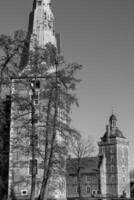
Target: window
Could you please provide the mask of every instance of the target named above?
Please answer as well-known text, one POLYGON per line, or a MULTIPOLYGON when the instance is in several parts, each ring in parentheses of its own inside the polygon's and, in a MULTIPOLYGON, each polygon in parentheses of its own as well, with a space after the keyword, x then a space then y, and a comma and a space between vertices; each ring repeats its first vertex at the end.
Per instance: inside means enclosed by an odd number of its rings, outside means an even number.
POLYGON ((37 160, 36 158, 33 162, 32 158, 29 162, 29 174, 32 175, 32 167, 33 169, 33 173, 37 174, 38 172, 37 164, 37 160), (33 167, 34 165, 34 169, 33 167))
POLYGON ((92 176, 89 175, 86 177, 88 182, 91 182, 92 180, 92 176))
POLYGON ((122 172, 125 173, 125 167, 123 165, 122 170, 122 172))
POLYGON ((111 169, 111 173, 115 172, 114 171, 114 166, 112 164, 111 169))
POLYGON ((37 113, 36 112, 34 118, 34 122, 36 125, 39 121, 39 114, 37 113))
POLYGON ((41 4, 41 1, 38 1, 38 6, 42 5, 41 4))
POLYGON ((104 152, 104 147, 101 147, 100 152, 102 155, 104 152))
POLYGON ((25 196, 28 195, 28 191, 26 190, 21 190, 21 196, 25 196))
POLYGON ((95 189, 94 191, 93 189, 91 197, 95 197, 96 193, 95 189))
MULTIPOLYGON (((39 103, 39 92, 36 91, 34 95, 34 105, 38 105, 39 103)), ((32 94, 30 98, 31 98, 32 101, 32 94)))
POLYGON ((20 152, 21 151, 17 150, 15 152, 16 156, 15 154, 16 160, 17 162, 19 160, 21 155, 20 156, 20 152))
POLYGON ((76 186, 74 188, 75 193, 79 193, 79 188, 80 187, 76 186))
POLYGON ((89 186, 87 188, 87 193, 91 193, 91 190, 89 186))
POLYGON ((94 189, 92 193, 93 193, 94 196, 97 192, 95 190, 94 189))
POLYGON ((114 146, 111 146, 111 153, 114 153, 114 146))
POLYGON ((111 163, 114 163, 114 156, 111 156, 111 163))
POLYGON ((39 101, 39 96, 38 92, 36 92, 34 98, 34 104, 37 105, 38 105, 39 101))
POLYGON ((92 183, 95 183, 93 184, 97 183, 97 179, 96 176, 93 176, 92 179, 92 183))
POLYGON ((126 180, 124 176, 123 178, 123 182, 127 181, 126 180))
POLYGON ((75 185, 77 184, 77 177, 73 175, 70 175, 69 179, 69 183, 70 182, 75 185))
POLYGON ((78 186, 77 187, 77 193, 79 193, 81 188, 78 186))
POLYGON ((115 181, 115 176, 113 174, 111 177, 111 183, 114 183, 115 181))

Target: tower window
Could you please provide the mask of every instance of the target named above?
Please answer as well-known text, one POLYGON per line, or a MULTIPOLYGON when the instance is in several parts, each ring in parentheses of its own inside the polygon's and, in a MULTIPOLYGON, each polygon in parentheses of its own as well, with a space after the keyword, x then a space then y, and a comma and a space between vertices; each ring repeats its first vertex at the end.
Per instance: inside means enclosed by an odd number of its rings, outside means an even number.
POLYGON ((41 4, 41 1, 38 1, 38 6, 42 5, 41 4))
POLYGON ((111 171, 113 174, 114 170, 114 166, 111 166, 111 171))
POLYGON ((73 178, 73 183, 76 184, 77 184, 77 177, 75 175, 73 178))
POLYGON ((88 182, 91 182, 92 178, 89 174, 87 177, 86 177, 88 182))
POLYGON ((39 121, 39 115, 40 114, 36 113, 34 118, 34 122, 36 125, 39 121))
POLYGON ((111 156, 111 163, 114 163, 114 156, 111 156))
MULTIPOLYGON (((38 105, 39 103, 39 92, 36 91, 34 95, 34 105, 38 105)), ((32 94, 31 96, 31 101, 32 99, 32 94)))
POLYGON ((115 181, 115 176, 113 174, 111 177, 111 183, 114 183, 115 181))
POLYGON ((94 185, 97 181, 96 176, 93 176, 92 179, 92 183, 94 183, 94 185))
POLYGON ((127 181, 126 180, 124 176, 123 178, 123 182, 127 181))
POLYGON ((34 104, 37 105, 38 105, 39 101, 39 95, 37 91, 34 98, 34 104))
POLYGON ((104 147, 101 147, 100 152, 102 155, 104 152, 104 147))
POLYGON ((28 195, 28 191, 26 190, 21 190, 21 196, 25 196, 28 195))
POLYGON ((124 174, 125 172, 125 167, 123 165, 122 170, 124 174))
POLYGON ((111 146, 111 153, 114 153, 114 146, 111 146))
POLYGON ((75 188, 75 193, 79 193, 79 187, 77 185, 75 188))
POLYGON ((91 190, 89 186, 87 188, 87 193, 91 193, 91 190))
POLYGON ((35 89, 40 89, 40 81, 38 80, 34 81, 33 79, 32 83, 35 89))

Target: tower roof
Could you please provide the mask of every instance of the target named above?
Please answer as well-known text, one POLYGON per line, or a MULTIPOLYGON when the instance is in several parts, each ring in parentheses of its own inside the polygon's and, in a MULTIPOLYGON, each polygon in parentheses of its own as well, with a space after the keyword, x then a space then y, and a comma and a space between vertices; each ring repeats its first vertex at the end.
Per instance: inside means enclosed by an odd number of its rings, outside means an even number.
POLYGON ((108 132, 107 131, 105 132, 103 137, 101 137, 101 140, 105 142, 108 140, 106 139, 119 138, 124 138, 125 139, 124 135, 123 134, 120 129, 116 127, 115 131, 112 133, 111 132, 109 136, 108 137, 108 132))
POLYGON ((106 132, 105 132, 103 137, 100 139, 103 141, 107 141, 108 139, 117 138, 125 138, 123 134, 120 129, 116 126, 117 118, 114 114, 112 114, 109 119, 109 125, 107 125, 107 127, 106 132))
POLYGON ((113 114, 112 114, 109 119, 110 122, 114 120, 117 121, 117 117, 113 114))

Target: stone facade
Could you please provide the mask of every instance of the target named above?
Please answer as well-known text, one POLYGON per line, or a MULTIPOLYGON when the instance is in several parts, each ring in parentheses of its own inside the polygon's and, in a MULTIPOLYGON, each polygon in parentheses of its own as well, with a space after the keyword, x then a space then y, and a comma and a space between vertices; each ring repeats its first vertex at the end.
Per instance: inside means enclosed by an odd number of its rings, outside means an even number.
MULTIPOLYGON (((17 199, 29 198, 31 189, 31 170, 32 166, 31 139, 32 135, 31 114, 31 109, 27 103, 25 105, 24 100, 31 103, 30 99, 31 99, 32 92, 29 86, 29 80, 33 81, 32 77, 30 80, 24 79, 14 79, 12 83, 12 96, 16 95, 16 93, 22 102, 22 107, 23 105, 27 106, 27 109, 20 110, 20 101, 14 102, 12 103, 11 114, 11 118, 10 145, 10 152, 9 175, 9 196, 11 196, 13 192, 17 199)), ((36 150, 36 156, 35 160, 36 162, 35 166, 36 174, 36 197, 38 197, 41 185, 43 175, 44 167, 43 158, 45 150, 45 144, 44 146, 45 141, 44 132, 45 116, 46 102, 43 97, 44 85, 47 79, 38 77, 37 81, 38 81, 37 87, 35 87, 35 92, 37 95, 35 100, 34 98, 34 103, 35 113, 37 117, 35 124, 36 150)), ((65 179, 61 177, 55 173, 49 181, 48 192, 46 193, 54 198, 58 197, 60 199, 66 193, 59 189, 58 184, 64 183, 65 179), (49 192, 49 188, 51 187, 51 183, 57 185, 52 191, 51 189, 51 195, 49 192)))
MULTIPOLYGON (((44 167, 43 162, 42 156, 45 151, 44 146, 45 140, 43 126, 45 120, 46 110, 46 101, 43 96, 46 81, 45 74, 43 78, 43 74, 36 75, 36 79, 31 73, 28 79, 23 77, 30 71, 29 63, 27 65, 23 70, 18 79, 12 79, 12 95, 13 99, 16 95, 21 101, 13 101, 11 107, 11 116, 10 139, 9 166, 9 174, 8 193, 8 197, 15 195, 17 199, 25 199, 29 198, 30 194, 31 186, 31 169, 32 163, 31 146, 32 129, 31 120, 31 101, 33 93, 31 89, 31 83, 35 82, 34 83, 34 89, 35 93, 34 102, 35 115, 38 117, 35 123, 36 141, 36 149, 37 147, 35 163, 36 179, 36 197, 38 197, 41 185, 44 167), (38 150, 39 148, 41 152, 41 155, 38 150), (21 107, 21 103, 22 101, 22 110, 21 107), (25 110, 24 105, 26 108, 25 110)), ((38 45, 39 47, 44 48, 46 44, 50 43, 56 47, 57 47, 56 37, 54 30, 54 17, 51 8, 51 0, 34 0, 32 13, 30 15, 29 29, 30 39, 29 50, 33 50, 34 46, 38 45)), ((61 199, 65 199, 66 192, 64 191, 65 183, 65 178, 55 173, 49 181, 47 192, 48 196, 55 198, 61 199), (50 187, 56 185, 55 189, 51 189, 51 193, 48 192, 50 187), (62 183, 62 191, 59 189, 62 183)), ((49 74, 54 72, 52 67, 48 72, 49 74)), ((58 133, 57 134, 60 139, 61 139, 58 133)), ((60 111, 57 112, 60 113, 60 111)))
POLYGON ((53 13, 51 8, 51 4, 50 0, 36 0, 34 3, 33 11, 32 12, 33 18, 31 18, 30 24, 32 24, 32 32, 31 36, 30 49, 32 49, 35 44, 34 43, 35 40, 39 46, 43 48, 45 48, 45 45, 48 43, 50 43, 54 45, 55 46, 57 45, 56 42, 55 32, 54 27, 54 18, 53 13))
POLYGON ((101 155, 105 156, 106 160, 106 195, 109 195, 120 196, 124 193, 126 193, 127 197, 130 197, 129 179, 128 162, 128 148, 129 144, 128 140, 124 137, 121 131, 117 128, 116 124, 117 118, 113 115, 112 115, 109 120, 109 124, 107 127, 106 133, 104 135, 101 139, 101 142, 98 143, 99 147, 99 155, 101 155))

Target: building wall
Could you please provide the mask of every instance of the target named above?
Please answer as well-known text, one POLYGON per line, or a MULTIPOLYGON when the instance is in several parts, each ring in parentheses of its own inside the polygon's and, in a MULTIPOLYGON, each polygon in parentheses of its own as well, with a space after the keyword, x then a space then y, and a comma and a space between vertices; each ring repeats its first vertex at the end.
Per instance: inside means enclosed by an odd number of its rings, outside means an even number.
MULTIPOLYGON (((12 103, 11 115, 11 119, 10 142, 10 149, 9 182, 9 196, 11 195, 11 191, 14 191, 15 195, 19 197, 26 197, 30 196, 31 175, 30 170, 31 165, 30 160, 32 159, 31 152, 31 107, 29 106, 31 103, 31 98, 32 92, 29 88, 29 80, 23 80, 14 80, 12 86, 12 95, 13 97, 16 93, 20 99, 12 103), (20 103, 22 106, 26 106, 26 109, 20 109, 20 103)), ((37 172, 36 179, 36 196, 40 195, 39 194, 43 173, 44 166, 42 156, 44 155, 45 149, 44 125, 45 123, 46 108, 47 100, 44 99, 43 90, 44 92, 44 86, 46 79, 42 78, 37 80, 41 81, 40 82, 40 88, 36 88, 35 92, 38 92, 38 103, 34 104, 35 109, 35 113, 38 114, 38 123, 35 124, 35 132, 37 137, 37 141, 36 148, 37 146, 36 155, 37 164, 36 167, 37 172)), ((55 184, 55 189, 51 190, 51 195, 63 197, 66 192, 60 189, 61 185, 65 188, 65 177, 59 176, 55 173, 53 180, 49 181, 50 188, 52 182, 54 186, 55 184)))
POLYGON ((106 158, 106 185, 107 195, 121 196, 123 193, 124 190, 129 198, 130 194, 129 183, 128 161, 128 141, 124 138, 112 138, 112 139, 106 142, 100 142, 99 145, 99 153, 100 155, 104 155, 106 158), (124 180, 125 178, 125 182, 124 180))
MULTIPOLYGON (((98 184, 99 178, 99 174, 96 174, 92 173, 94 174, 88 173, 90 174, 81 174, 81 193, 82 197, 90 197, 94 194, 95 195, 97 194, 99 189, 98 184)), ((77 188, 78 188, 77 177, 74 175, 69 175, 67 178, 67 198, 79 197, 78 193, 77 188)))
POLYGON ((104 156, 106 159, 106 193, 107 195, 111 195, 115 194, 116 197, 117 193, 117 171, 116 167, 117 169, 116 158, 116 144, 115 146, 114 141, 110 141, 106 143, 100 142, 99 145, 99 154, 104 156))
POLYGON ((129 175, 128 162, 129 164, 128 157, 128 146, 129 144, 127 140, 119 139, 118 138, 117 145, 117 157, 118 163, 117 167, 118 175, 118 193, 120 196, 125 192, 127 197, 130 197, 130 180, 129 175))
POLYGON ((100 169, 100 173, 99 184, 98 182, 99 186, 99 193, 104 195, 105 197, 107 193, 107 191, 106 182, 107 184, 106 178, 107 180, 106 171, 106 159, 104 155, 103 157, 101 157, 100 169))

